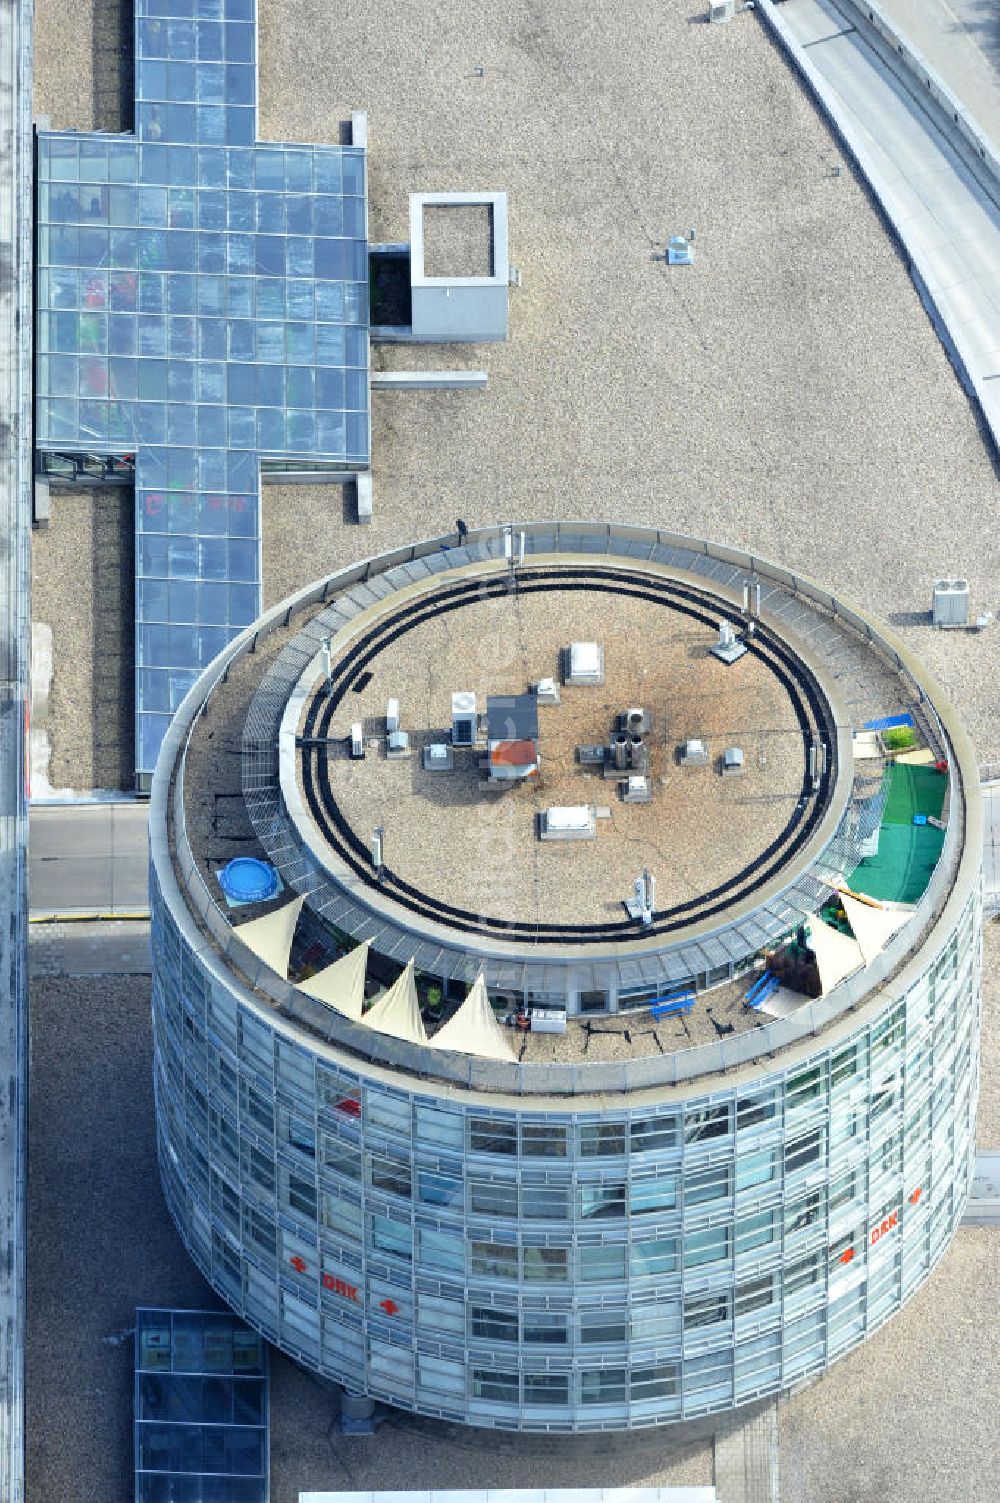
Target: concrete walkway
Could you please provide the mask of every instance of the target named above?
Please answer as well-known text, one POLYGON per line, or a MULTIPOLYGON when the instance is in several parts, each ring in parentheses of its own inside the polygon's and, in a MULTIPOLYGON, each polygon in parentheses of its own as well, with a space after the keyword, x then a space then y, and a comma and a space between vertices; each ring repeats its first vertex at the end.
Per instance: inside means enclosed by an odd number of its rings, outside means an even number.
POLYGON ((77 977, 119 975, 147 975, 151 972, 150 927, 146 921, 119 920, 111 922, 66 922, 51 921, 32 924, 29 933, 29 959, 32 976, 64 976, 77 977))
POLYGON ((924 56, 996 145, 1000 149, 1000 10, 994 3, 984 4, 982 0, 880 0, 882 10, 924 56))
POLYGON ((771 1403, 746 1418, 723 1419, 715 1435, 714 1448, 715 1484, 720 1503, 780 1503, 779 1466, 779 1440, 776 1405, 771 1403))
POLYGON ((798 64, 812 80, 904 245, 921 294, 946 327, 946 341, 967 375, 1000 450, 1000 187, 982 164, 972 173, 973 153, 927 95, 920 97, 917 79, 846 0, 789 0, 770 11, 798 46, 798 64))
POLYGON ((94 804, 33 805, 30 812, 29 869, 29 910, 32 918, 53 915, 139 915, 148 912, 148 806, 142 802, 109 802, 94 804))

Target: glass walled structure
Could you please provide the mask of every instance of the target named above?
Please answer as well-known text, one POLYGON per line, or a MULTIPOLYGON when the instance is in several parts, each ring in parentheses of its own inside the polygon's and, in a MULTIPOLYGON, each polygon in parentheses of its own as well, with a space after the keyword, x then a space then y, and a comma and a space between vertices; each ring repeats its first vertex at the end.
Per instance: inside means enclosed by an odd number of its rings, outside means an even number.
MULTIPOLYGON (((729 1409, 815 1375, 881 1325, 933 1270, 961 1218, 973 1162, 980 1019, 981 831, 975 766, 962 730, 904 650, 859 613, 774 565, 701 542, 635 529, 568 524, 533 527, 515 586, 525 606, 544 583, 547 613, 571 608, 551 591, 612 588, 610 610, 627 610, 631 579, 659 609, 721 612, 761 654, 787 652, 809 671, 799 684, 812 709, 807 745, 822 736, 829 778, 806 799, 817 818, 782 850, 781 868, 748 897, 738 886, 720 910, 672 920, 669 887, 648 931, 609 919, 573 940, 506 938, 480 914, 443 924, 428 868, 419 906, 401 859, 379 879, 346 878, 350 804, 331 773, 326 804, 305 799, 303 718, 321 677, 321 643, 331 637, 333 666, 390 635, 399 651, 399 612, 505 578, 502 536, 494 533, 424 544, 322 582, 258 623, 194 687, 165 740, 151 805, 156 1093, 162 1179, 170 1208, 193 1257, 231 1307, 293 1357, 357 1393, 468 1424, 555 1432, 651 1426, 729 1409), (783 1009, 757 1014, 742 999, 784 942, 797 946, 838 892, 863 892, 851 810, 871 796, 861 776, 861 727, 838 700, 823 661, 853 653, 852 704, 889 715, 906 706, 949 786, 936 854, 917 902, 864 905, 899 919, 884 946, 812 997, 785 986, 783 1009), (487 1058, 380 1032, 308 995, 303 956, 333 953, 368 940, 368 991, 375 991, 415 957, 424 1001, 460 996, 480 971, 492 995, 538 996, 567 1017, 557 1048, 530 1034, 506 1057, 487 1058), (245 724, 240 787, 261 850, 305 901, 287 970, 256 959, 212 877, 220 858, 198 810, 209 762, 200 746, 222 701, 245 724), (662 1022, 658 1047, 595 1059, 594 1005, 609 1028, 640 987, 661 997, 680 984, 696 994, 691 1014, 662 1022), (740 604, 747 579, 763 586, 752 633, 740 604)), ((679 678, 664 688, 680 727, 684 692, 679 678)), ((723 785, 709 770, 706 797, 723 785)))
POLYGON ((370 460, 366 148, 257 143, 256 7, 253 0, 202 0, 193 16, 190 0, 135 0, 135 135, 40 131, 37 152, 36 447, 44 453, 134 457, 136 500, 136 762, 138 786, 147 788, 169 718, 199 673, 260 611, 260 466, 343 472, 367 470, 370 460))

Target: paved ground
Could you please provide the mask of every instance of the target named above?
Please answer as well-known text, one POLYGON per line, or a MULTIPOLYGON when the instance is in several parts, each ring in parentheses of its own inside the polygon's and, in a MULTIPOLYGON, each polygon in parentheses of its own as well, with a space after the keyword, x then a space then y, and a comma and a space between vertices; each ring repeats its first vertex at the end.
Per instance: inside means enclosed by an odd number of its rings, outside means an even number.
POLYGON ((148 909, 148 806, 145 802, 32 806, 30 821, 29 872, 29 904, 32 915, 137 913, 148 909))
POLYGON ((116 920, 91 922, 33 922, 29 930, 29 960, 32 977, 81 977, 110 974, 127 975, 148 975, 151 968, 150 931, 147 921, 116 920))

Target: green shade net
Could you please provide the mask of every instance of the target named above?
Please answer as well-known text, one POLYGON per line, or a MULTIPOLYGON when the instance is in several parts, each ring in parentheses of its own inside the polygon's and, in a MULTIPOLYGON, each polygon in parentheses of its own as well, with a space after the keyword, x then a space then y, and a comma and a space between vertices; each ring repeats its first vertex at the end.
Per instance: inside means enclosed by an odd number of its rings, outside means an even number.
POLYGON ((932 826, 915 826, 911 824, 884 824, 880 831, 878 857, 866 858, 850 874, 847 880, 850 889, 877 899, 916 904, 926 889, 942 848, 945 832, 932 826))
POLYGON ((947 777, 931 766, 897 764, 893 765, 890 772, 888 794, 883 815, 883 825, 911 825, 914 813, 940 818, 948 783, 947 777))

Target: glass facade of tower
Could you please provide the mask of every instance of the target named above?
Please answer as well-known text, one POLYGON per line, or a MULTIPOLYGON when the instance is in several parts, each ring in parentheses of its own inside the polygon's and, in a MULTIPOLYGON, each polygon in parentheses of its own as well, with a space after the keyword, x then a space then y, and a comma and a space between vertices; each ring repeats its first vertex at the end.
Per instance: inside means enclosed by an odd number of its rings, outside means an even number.
POLYGON ((679 1099, 677 1091, 581 1100, 563 1110, 451 1091, 341 1058, 278 1017, 188 941, 161 898, 153 871, 155 1073, 162 1176, 171 1210, 197 1264, 230 1305, 293 1357, 347 1386, 408 1409, 482 1426, 559 1431, 648 1426, 730 1408, 816 1374, 878 1327, 919 1285, 944 1251, 960 1218, 972 1171, 977 1091, 981 894, 973 890, 951 926, 938 925, 920 949, 921 974, 850 1028, 844 1023, 747 1079, 679 1099))

